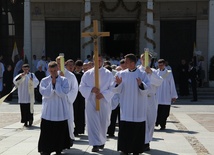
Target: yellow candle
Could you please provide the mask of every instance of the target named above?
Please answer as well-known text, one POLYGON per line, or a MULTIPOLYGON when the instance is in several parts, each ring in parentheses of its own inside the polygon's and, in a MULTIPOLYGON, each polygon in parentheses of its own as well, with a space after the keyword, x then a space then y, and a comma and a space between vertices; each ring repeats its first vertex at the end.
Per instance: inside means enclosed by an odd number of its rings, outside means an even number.
POLYGON ((145 61, 144 59, 145 63, 145 66, 143 67, 147 67, 149 64, 149 54, 148 50, 146 50, 144 55, 145 61))
POLYGON ((64 73, 65 73, 64 64, 64 53, 61 53, 59 54, 60 58, 60 71, 64 73))

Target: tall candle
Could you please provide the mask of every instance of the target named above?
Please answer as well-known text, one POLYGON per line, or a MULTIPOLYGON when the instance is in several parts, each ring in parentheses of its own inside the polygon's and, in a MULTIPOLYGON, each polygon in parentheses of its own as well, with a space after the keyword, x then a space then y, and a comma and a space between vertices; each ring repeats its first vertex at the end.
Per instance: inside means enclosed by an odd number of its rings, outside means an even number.
POLYGON ((64 73, 65 73, 64 64, 64 53, 61 53, 59 54, 60 58, 60 71, 64 73))
POLYGON ((144 55, 145 61, 144 59, 145 63, 145 66, 143 67, 147 67, 149 64, 149 52, 147 48, 144 55))

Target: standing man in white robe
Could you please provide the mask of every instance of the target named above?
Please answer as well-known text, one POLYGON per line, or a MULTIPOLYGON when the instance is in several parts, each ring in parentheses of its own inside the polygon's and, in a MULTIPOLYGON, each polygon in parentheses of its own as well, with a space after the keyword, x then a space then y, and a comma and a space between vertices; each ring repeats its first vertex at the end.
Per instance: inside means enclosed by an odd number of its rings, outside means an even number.
POLYGON ((47 71, 47 67, 45 59, 45 56, 43 56, 42 55, 41 60, 39 60, 37 64, 37 68, 41 66, 42 66, 42 70, 46 72, 47 71))
POLYGON ((66 78, 62 76, 58 75, 58 71, 57 62, 53 61, 49 63, 48 68, 50 75, 47 77, 43 78, 40 84, 40 92, 43 96, 42 101, 42 110, 40 130, 41 130, 38 145, 38 151, 42 155, 50 155, 52 152, 56 152, 57 155, 61 155, 62 150, 65 149, 69 149, 70 147, 70 140, 69 135, 68 120, 70 116, 69 111, 69 105, 67 97, 67 95, 69 92, 69 84, 67 78, 66 78))
POLYGON ((17 76, 20 72, 22 69, 22 67, 24 63, 24 59, 23 58, 19 58, 21 59, 16 63, 14 70, 13 77, 17 76))
POLYGON ((150 83, 145 72, 140 71, 136 66, 137 59, 134 54, 129 54, 125 56, 125 62, 127 69, 118 73, 115 80, 116 84, 114 90, 120 94, 120 115, 121 117, 118 140, 118 150, 123 152, 120 154, 128 155, 129 153, 133 153, 133 155, 138 155, 144 151, 145 133, 145 124, 147 112, 147 90, 150 86, 150 83))
MULTIPOLYGON (((20 104, 21 116, 21 123, 24 123, 24 126, 32 126, 33 120, 33 106, 31 102, 33 96, 29 95, 32 93, 34 93, 34 91, 32 92, 31 93, 29 89, 30 81, 31 80, 33 84, 33 88, 36 88, 39 83, 39 81, 34 74, 34 73, 29 72, 30 70, 30 68, 28 64, 24 64, 22 67, 23 73, 18 74, 15 78, 14 76, 13 82, 18 88, 18 103, 20 104)), ((33 100, 35 100, 34 97, 33 100)))
POLYGON ((93 68, 85 72, 82 77, 80 84, 79 89, 81 93, 85 99, 86 113, 86 121, 88 133, 89 143, 89 145, 93 146, 92 151, 93 152, 97 152, 100 150, 98 149, 103 149, 106 141, 106 135, 108 127, 110 123, 111 107, 111 98, 113 97, 114 93, 112 92, 112 88, 114 80, 114 78, 111 72, 102 66, 103 64, 103 59, 100 55, 99 58, 99 79, 100 89, 96 88, 95 85, 95 69, 93 68), (100 99, 100 110, 96 112, 96 99, 100 99))
POLYGON ((166 126, 166 121, 168 117, 169 116, 171 103, 175 102, 178 97, 177 94, 176 90, 173 76, 172 72, 165 67, 165 60, 163 59, 159 59, 158 62, 158 67, 157 74, 163 78, 163 82, 161 86, 157 89, 157 95, 156 95, 158 103, 158 111, 157 115, 156 126, 160 125, 161 126, 160 130, 165 130, 166 126))
POLYGON ((32 67, 32 72, 34 73, 38 70, 37 66, 38 67, 37 65, 39 61, 36 56, 37 55, 33 55, 32 65, 33 69, 32 67))
MULTIPOLYGON (((69 92, 67 94, 67 98, 69 105, 69 114, 70 116, 68 121, 69 131, 71 142, 70 140, 71 144, 72 147, 73 143, 73 142, 75 138, 74 135, 74 119, 73 104, 76 98, 78 91, 78 83, 76 78, 74 74, 66 69, 65 68, 65 72, 63 75, 63 72, 59 69, 61 68, 60 65, 61 67, 60 60, 61 56, 58 56, 56 59, 56 60, 58 67, 58 74, 67 78, 68 79, 69 87, 69 92)), ((64 65, 63 63, 62 65, 64 65)))
MULTIPOLYGON (((146 131, 145 142, 144 151, 149 151, 150 149, 150 144, 149 146, 150 141, 152 141, 155 125, 156 120, 157 116, 157 112, 158 104, 156 98, 156 92, 158 87, 162 84, 163 80, 160 76, 157 75, 157 70, 148 66, 145 67, 145 58, 143 53, 141 56, 141 64, 139 68, 141 71, 145 71, 149 80, 151 85, 149 90, 147 91, 149 92, 148 95, 147 114, 146 119, 146 131)), ((149 62, 151 62, 151 57, 149 54, 149 62)))

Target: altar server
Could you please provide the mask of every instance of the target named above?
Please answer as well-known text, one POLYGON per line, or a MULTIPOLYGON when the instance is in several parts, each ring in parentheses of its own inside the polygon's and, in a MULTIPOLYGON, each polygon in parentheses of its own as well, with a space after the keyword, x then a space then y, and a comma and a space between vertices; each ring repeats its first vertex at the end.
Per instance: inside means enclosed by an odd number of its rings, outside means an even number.
POLYGON ((38 151, 42 155, 49 155, 53 152, 56 152, 56 154, 61 154, 62 149, 70 148, 70 141, 68 124, 68 120, 70 116, 69 111, 69 105, 67 97, 67 95, 69 92, 69 84, 67 78, 66 78, 62 76, 58 75, 58 69, 57 64, 54 60, 48 64, 48 69, 50 73, 51 74, 47 77, 42 79, 41 83, 40 84, 40 93, 41 93, 43 97, 42 102, 42 109, 41 122, 40 129, 41 129, 38 146, 38 151))
POLYGON ((35 75, 33 75, 35 74, 30 72, 30 68, 28 64, 24 64, 22 67, 23 73, 21 73, 14 77, 13 82, 18 88, 18 103, 20 104, 21 116, 21 123, 24 123, 24 126, 31 126, 33 122, 33 105, 35 101, 34 92, 34 88, 36 88, 39 83, 39 82, 35 75))
MULTIPOLYGON (((150 150, 150 146, 149 144, 152 139, 155 125, 157 114, 157 110, 158 104, 156 98, 156 94, 157 88, 161 85, 163 81, 162 77, 158 76, 157 74, 157 70, 153 68, 150 68, 150 66, 145 66, 145 54, 142 54, 141 57, 141 64, 139 68, 141 71, 145 71, 149 80, 151 85, 149 90, 147 91, 149 92, 148 95, 147 114, 146 119, 146 127, 145 144, 144 151, 148 151, 150 150)), ((151 64, 151 55, 148 55, 148 59, 151 64)))
POLYGON ((166 121, 168 117, 169 116, 171 103, 175 102, 178 97, 177 94, 176 90, 173 76, 172 72, 165 67, 165 60, 163 59, 159 59, 158 62, 158 67, 157 74, 163 78, 163 82, 161 86, 157 89, 157 95, 156 95, 158 103, 158 111, 157 115, 156 126, 160 125, 161 126, 160 130, 165 130, 166 126, 166 121))
POLYGON ((147 90, 150 86, 150 83, 145 72, 140 71, 136 66, 137 59, 134 54, 129 54, 125 56, 125 62, 127 69, 118 73, 116 76, 116 83, 115 91, 120 94, 120 110, 121 118, 119 131, 118 142, 118 150, 124 154, 133 153, 134 155, 138 155, 144 151, 145 133, 145 129, 147 98, 147 90))
POLYGON ((73 140, 75 139, 74 134, 74 119, 73 104, 76 98, 78 91, 78 83, 76 78, 74 74, 66 69, 64 68, 64 64, 61 64, 60 60, 62 56, 58 56, 56 59, 56 60, 58 67, 58 74, 67 78, 69 85, 69 92, 67 94, 67 98, 69 106, 69 114, 70 116, 68 121, 69 131, 71 142, 71 147, 73 144, 73 140), (64 70, 64 74, 63 72, 62 70, 64 70))

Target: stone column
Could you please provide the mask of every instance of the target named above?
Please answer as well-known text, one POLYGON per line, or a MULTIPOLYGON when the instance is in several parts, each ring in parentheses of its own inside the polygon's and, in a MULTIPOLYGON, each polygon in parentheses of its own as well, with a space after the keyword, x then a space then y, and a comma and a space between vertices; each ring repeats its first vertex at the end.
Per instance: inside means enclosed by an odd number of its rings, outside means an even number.
MULTIPOLYGON (((89 0, 85 0, 85 8, 84 23, 84 28, 86 28, 90 26, 91 24, 91 13, 90 15, 91 9, 91 1, 89 0)), ((92 49, 92 44, 88 44, 83 48, 85 49, 81 52, 85 52, 81 54, 83 56, 81 56, 83 60, 86 59, 87 55, 91 55, 92 49)), ((87 37, 83 38, 83 45, 89 42, 91 39, 90 37, 87 37)), ((90 29, 87 30, 87 31, 84 32, 89 32, 92 30, 90 29)))
MULTIPOLYGON (((154 25, 153 12, 149 11, 147 11, 147 24, 152 25, 154 25)), ((152 39, 150 40, 154 40, 153 28, 152 30, 152 28, 147 26, 147 38, 152 39)), ((147 3, 147 9, 149 10, 153 10, 153 0, 148 0, 147 3)), ((153 44, 147 41, 147 49, 148 47, 151 51, 155 51, 154 50, 153 44)))
POLYGON ((208 36, 208 64, 210 64, 210 60, 213 55, 214 57, 214 0, 210 0, 209 3, 209 17, 208 22, 209 20, 208 36))
POLYGON ((30 67, 32 67, 32 42, 31 25, 31 0, 24 0, 24 53, 28 60, 28 64, 29 62, 30 67))

